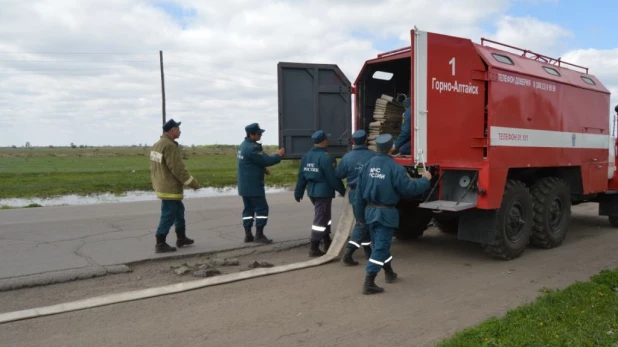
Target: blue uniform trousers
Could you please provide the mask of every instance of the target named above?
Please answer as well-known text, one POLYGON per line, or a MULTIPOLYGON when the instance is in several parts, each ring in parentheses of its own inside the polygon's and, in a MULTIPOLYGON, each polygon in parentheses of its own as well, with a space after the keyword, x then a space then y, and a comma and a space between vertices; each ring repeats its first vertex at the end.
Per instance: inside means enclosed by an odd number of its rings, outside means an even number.
MULTIPOLYGON (((371 244, 371 240, 369 230, 366 225, 361 225, 357 220, 354 227, 347 245, 347 248, 354 249, 360 248, 362 246, 368 246, 371 244)), ((348 193, 349 201, 353 205, 356 194, 356 189, 351 189, 348 193)))
POLYGON ((310 240, 316 242, 322 241, 324 237, 328 236, 331 232, 331 218, 332 198, 317 198, 309 197, 314 206, 314 216, 310 240))
POLYGON ((265 196, 258 196, 250 197, 242 196, 244 207, 242 212, 243 224, 244 228, 252 228, 255 219, 256 228, 262 227, 266 226, 268 219, 269 211, 269 207, 265 196))
POLYGON ((400 154, 405 155, 410 155, 411 153, 411 143, 412 142, 408 141, 401 145, 401 146, 399 149, 400 154))
POLYGON ((185 215, 185 208, 183 202, 180 200, 161 200, 161 215, 159 225, 156 233, 159 235, 168 235, 170 228, 175 225, 176 232, 180 230, 184 231, 186 227, 184 213, 185 215))
POLYGON ((366 272, 371 275, 378 274, 384 265, 392 260, 390 249, 392 238, 393 238, 394 228, 384 226, 380 223, 374 222, 369 225, 370 235, 373 242, 373 247, 371 255, 366 267, 366 272))

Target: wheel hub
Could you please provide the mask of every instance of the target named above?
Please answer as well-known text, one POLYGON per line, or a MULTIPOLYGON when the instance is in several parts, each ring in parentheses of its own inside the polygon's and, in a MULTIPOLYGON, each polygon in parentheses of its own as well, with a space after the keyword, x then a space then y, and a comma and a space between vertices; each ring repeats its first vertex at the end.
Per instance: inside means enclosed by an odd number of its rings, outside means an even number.
POLYGON ((550 227, 551 232, 553 233, 558 232, 563 219, 563 204, 561 200, 557 197, 553 199, 548 212, 548 223, 550 227))
POLYGON ((506 226, 506 234, 509 241, 513 242, 517 242, 520 237, 521 231, 526 223, 523 217, 525 213, 524 206, 520 202, 516 202, 512 204, 507 217, 506 226))

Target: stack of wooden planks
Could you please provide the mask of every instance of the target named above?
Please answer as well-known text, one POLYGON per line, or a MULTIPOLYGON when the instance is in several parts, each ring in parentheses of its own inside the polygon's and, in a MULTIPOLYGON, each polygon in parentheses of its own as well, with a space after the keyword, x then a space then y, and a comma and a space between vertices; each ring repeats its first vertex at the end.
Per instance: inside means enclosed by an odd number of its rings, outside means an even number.
POLYGON ((376 138, 380 135, 386 133, 391 134, 395 140, 400 132, 403 119, 403 114, 405 109, 399 102, 395 101, 393 97, 384 94, 376 100, 373 117, 374 121, 369 124, 368 135, 368 142, 369 148, 375 151, 376 149, 376 138))

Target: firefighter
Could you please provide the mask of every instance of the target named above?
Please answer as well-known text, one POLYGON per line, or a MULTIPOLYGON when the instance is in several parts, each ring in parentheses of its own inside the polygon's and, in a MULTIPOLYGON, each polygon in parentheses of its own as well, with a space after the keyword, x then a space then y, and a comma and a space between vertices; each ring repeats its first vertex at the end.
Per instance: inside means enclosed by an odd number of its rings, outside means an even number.
MULTIPOLYGON (((377 153, 368 148, 367 143, 367 133, 363 130, 358 130, 352 136, 354 144, 353 150, 342 157, 341 161, 337 167, 336 172, 337 177, 341 179, 346 179, 347 184, 350 188, 348 196, 349 201, 353 206, 356 189, 357 178, 365 163, 377 153)), ((352 257, 353 253, 362 246, 367 260, 371 253, 369 231, 365 226, 360 224, 357 220, 347 245, 345 251, 342 261, 345 265, 359 265, 352 257)))
POLYGON ((337 163, 334 157, 330 156, 327 152, 328 142, 330 135, 321 130, 317 130, 312 135, 314 146, 311 150, 303 155, 301 161, 299 168, 297 181, 294 194, 295 200, 299 203, 302 199, 306 188, 307 193, 314 207, 314 216, 311 235, 311 246, 309 254, 310 257, 316 257, 324 255, 330 246, 332 241, 330 237, 331 225, 331 212, 332 200, 335 196, 335 191, 339 192, 343 197, 345 194, 345 187, 340 179, 336 177, 336 169, 337 163), (319 249, 320 241, 324 241, 324 253, 319 249))
POLYGON ((176 248, 166 244, 166 238, 172 225, 175 225, 175 230, 177 237, 176 246, 180 247, 193 244, 194 240, 186 238, 185 209, 183 202, 183 185, 188 186, 196 190, 200 188, 198 181, 192 176, 187 171, 182 160, 182 155, 177 142, 175 140, 180 137, 181 132, 180 127, 181 123, 171 119, 162 126, 164 133, 153 147, 150 154, 151 181, 157 196, 161 201, 161 217, 156 233, 156 240, 155 253, 176 252, 176 248))
POLYGON ((405 108, 405 113, 404 111, 401 130, 398 137, 394 142, 393 149, 394 147, 395 152, 398 152, 403 155, 411 155, 411 117, 410 102, 410 98, 406 98, 402 103, 405 108))
POLYGON ((264 180, 265 174, 270 174, 267 167, 275 165, 279 163, 285 154, 285 149, 281 148, 272 157, 264 153, 261 143, 256 142, 261 140, 262 134, 266 131, 260 128, 259 123, 252 123, 245 127, 246 136, 237 153, 237 179, 238 193, 242 198, 244 206, 242 213, 243 226, 245 230, 245 237, 244 242, 270 243, 273 241, 266 237, 263 232, 268 220, 269 212, 269 207, 265 195, 265 187, 264 180), (255 219, 256 233, 254 240, 252 231, 254 221, 255 219))
POLYGON ((390 253, 390 246, 394 231, 399 225, 399 210, 395 207, 401 197, 412 197, 420 195, 430 187, 431 174, 427 171, 423 171, 421 179, 410 179, 404 167, 394 161, 391 155, 392 151, 393 139, 390 134, 383 134, 376 139, 376 143, 378 155, 370 159, 364 166, 358 179, 354 213, 357 221, 368 226, 373 244, 372 252, 366 267, 366 275, 363 290, 364 294, 382 293, 384 289, 375 285, 375 277, 383 267, 387 284, 397 280, 397 275, 392 268, 392 257, 390 253))

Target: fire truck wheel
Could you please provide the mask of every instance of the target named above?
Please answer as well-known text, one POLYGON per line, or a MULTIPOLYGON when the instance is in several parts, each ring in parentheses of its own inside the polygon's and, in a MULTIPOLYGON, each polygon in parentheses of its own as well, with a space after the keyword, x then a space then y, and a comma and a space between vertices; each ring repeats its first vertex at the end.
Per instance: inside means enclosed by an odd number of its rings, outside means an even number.
POLYGON ((618 216, 608 216, 608 220, 611 226, 615 228, 618 228, 618 216))
POLYGON ((458 231, 458 216, 454 215, 446 215, 441 214, 433 216, 435 225, 441 232, 455 235, 458 231))
POLYGON ((571 210, 570 189, 567 183, 560 178, 548 177, 540 180, 533 185, 531 192, 533 199, 535 212, 533 230, 531 238, 531 244, 541 248, 547 249, 557 247, 562 243, 566 236, 571 217, 571 210))
POLYGON ((505 260, 510 260, 518 257, 522 254, 529 243, 532 231, 533 221, 533 201, 528 189, 523 182, 515 180, 508 180, 504 192, 502 204, 496 216, 495 235, 495 243, 492 245, 484 245, 483 248, 491 256, 505 260))
POLYGON ((394 233, 394 237, 398 240, 403 240, 401 241, 417 239, 422 236, 427 228, 432 219, 432 211, 416 207, 403 210, 400 210, 400 227, 394 233))

